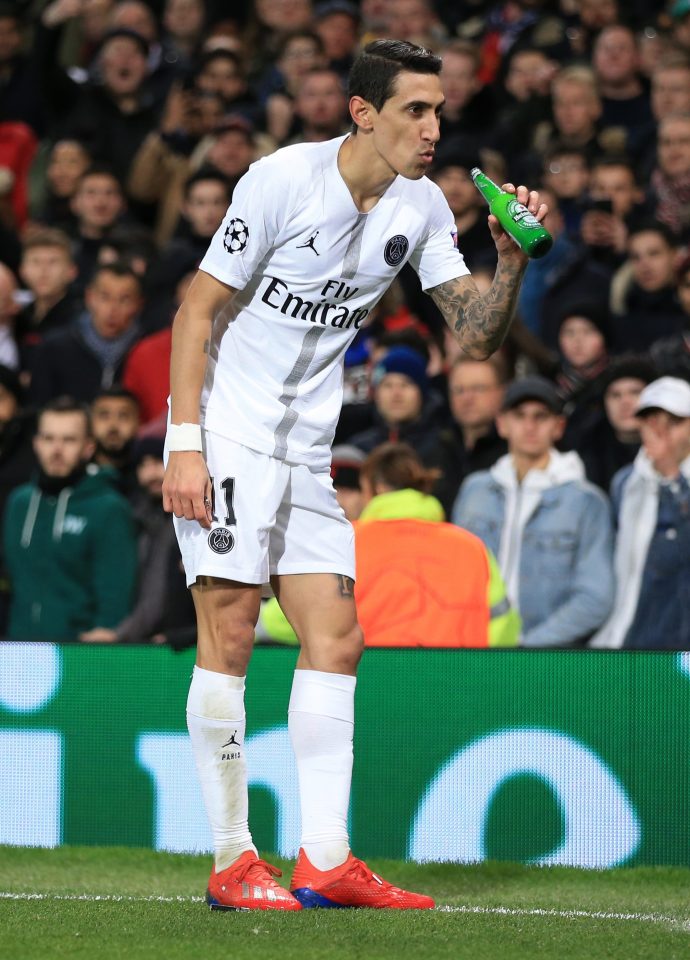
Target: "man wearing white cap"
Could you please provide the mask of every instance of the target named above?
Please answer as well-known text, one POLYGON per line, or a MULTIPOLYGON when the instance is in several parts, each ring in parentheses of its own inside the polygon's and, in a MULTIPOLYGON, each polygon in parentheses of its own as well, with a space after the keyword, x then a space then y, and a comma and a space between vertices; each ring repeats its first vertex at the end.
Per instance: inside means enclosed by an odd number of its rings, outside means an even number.
POLYGON ((615 559, 617 594, 613 612, 607 622, 591 641, 592 647, 646 649, 690 649, 690 475, 690 384, 678 378, 662 377, 649 384, 640 395, 637 408, 642 446, 633 464, 622 469, 613 477, 611 494, 618 525, 615 559))

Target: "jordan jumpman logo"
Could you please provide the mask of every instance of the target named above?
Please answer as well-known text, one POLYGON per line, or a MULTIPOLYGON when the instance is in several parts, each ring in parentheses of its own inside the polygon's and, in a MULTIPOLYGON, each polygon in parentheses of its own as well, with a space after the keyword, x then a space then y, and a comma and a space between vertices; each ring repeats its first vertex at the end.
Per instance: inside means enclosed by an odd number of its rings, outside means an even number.
POLYGON ((314 245, 316 238, 319 234, 319 230, 314 232, 304 244, 298 245, 296 249, 307 248, 312 249, 314 253, 318 256, 320 256, 314 245))

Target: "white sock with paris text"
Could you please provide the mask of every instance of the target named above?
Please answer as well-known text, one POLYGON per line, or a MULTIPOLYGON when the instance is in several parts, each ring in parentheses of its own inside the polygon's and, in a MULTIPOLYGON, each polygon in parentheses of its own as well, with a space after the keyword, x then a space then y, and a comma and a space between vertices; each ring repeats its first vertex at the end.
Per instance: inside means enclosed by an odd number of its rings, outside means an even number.
POLYGON ((353 758, 354 698, 356 678, 352 676, 299 669, 294 674, 289 710, 288 728, 297 763, 302 821, 302 847, 311 863, 319 870, 328 870, 344 862, 350 850, 347 825, 353 758))
POLYGON ((216 872, 220 872, 229 866, 246 850, 255 850, 248 825, 248 800, 247 771, 244 747, 246 725, 244 703, 245 678, 218 673, 195 666, 187 702, 187 723, 206 810, 214 839, 216 872))

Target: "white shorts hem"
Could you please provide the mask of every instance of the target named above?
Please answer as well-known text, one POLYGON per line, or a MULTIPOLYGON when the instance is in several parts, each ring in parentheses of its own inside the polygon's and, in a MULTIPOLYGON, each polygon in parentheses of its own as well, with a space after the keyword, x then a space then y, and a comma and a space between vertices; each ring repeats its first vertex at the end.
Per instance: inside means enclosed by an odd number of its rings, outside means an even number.
POLYGON ((269 575, 313 574, 330 573, 338 575, 343 575, 355 580, 355 574, 354 569, 344 569, 345 563, 333 564, 323 564, 316 562, 309 563, 294 563, 282 565, 278 567, 271 567, 269 575))

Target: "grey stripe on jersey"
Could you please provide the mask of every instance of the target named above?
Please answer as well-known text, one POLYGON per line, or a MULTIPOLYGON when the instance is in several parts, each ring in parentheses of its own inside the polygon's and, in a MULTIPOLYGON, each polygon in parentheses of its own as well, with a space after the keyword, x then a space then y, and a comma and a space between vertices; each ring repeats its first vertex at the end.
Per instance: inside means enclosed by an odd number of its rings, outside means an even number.
POLYGON ((310 328, 304 337, 301 349, 293 367, 283 384, 283 392, 279 400, 286 408, 282 418, 275 430, 274 436, 275 444, 272 456, 277 459, 284 459, 287 454, 287 437, 297 422, 298 414, 290 408, 297 396, 298 387, 306 375, 308 369, 314 357, 319 339, 325 331, 325 327, 310 328))
POLYGON ((359 212, 351 233, 350 238, 343 262, 343 267, 341 275, 342 279, 354 279, 359 265, 363 231, 366 223, 367 214, 359 212))

